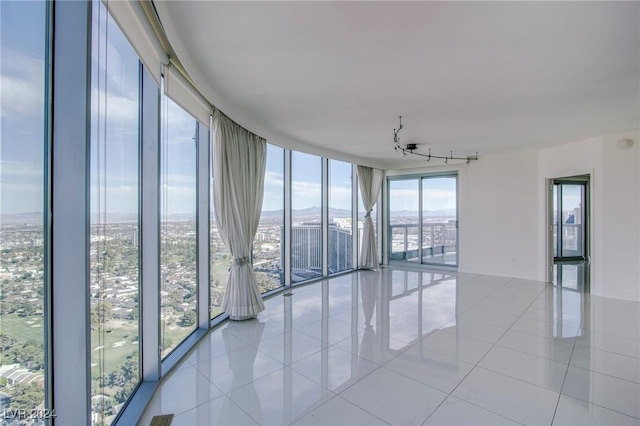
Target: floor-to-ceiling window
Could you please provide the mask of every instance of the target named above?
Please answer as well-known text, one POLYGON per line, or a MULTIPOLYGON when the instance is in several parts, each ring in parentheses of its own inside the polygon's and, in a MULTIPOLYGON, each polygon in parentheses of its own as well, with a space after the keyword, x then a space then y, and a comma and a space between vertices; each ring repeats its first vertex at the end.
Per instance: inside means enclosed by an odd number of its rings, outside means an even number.
POLYGON ((430 174, 420 176, 398 177, 390 178, 388 182, 390 260, 412 261, 427 264, 456 266, 458 258, 458 223, 457 200, 457 174, 452 173, 430 174))
POLYGON ((284 285, 283 261, 282 256, 283 251, 284 205, 284 149, 271 144, 267 144, 267 154, 262 211, 259 226, 254 240, 253 251, 253 266, 261 293, 273 290, 284 285))
POLYGON ((196 289, 197 269, 196 249, 197 245, 196 218, 196 199, 197 123, 195 119, 169 98, 165 96, 163 100, 162 118, 163 136, 161 151, 162 166, 161 181, 161 341, 163 357, 167 354, 197 327, 196 289))
POLYGON ((352 205, 352 164, 329 159, 329 203, 328 216, 329 220, 328 227, 328 270, 330 274, 352 269, 353 258, 352 205))
MULTIPOLYGON (((10 419, 9 410, 29 416, 35 409, 42 408, 45 398, 45 355, 44 348, 47 323, 45 316, 45 238, 44 221, 46 126, 46 64, 47 36, 46 32, 47 1, 27 2, 0 2, 0 182, 0 298, 0 389, 5 417, 10 419)), ((21 415, 15 414, 13 420, 18 420, 21 415)))
POLYGON ((291 242, 291 281, 295 283, 322 276, 323 255, 322 242, 322 167, 321 158, 313 155, 295 151, 292 155, 291 164, 291 203, 292 207, 291 242))
POLYGON ((92 27, 91 132, 91 195, 90 292, 92 409, 94 424, 109 424, 117 413, 117 406, 125 402, 139 381, 139 293, 139 154, 138 112, 139 108, 139 59, 101 2, 95 1, 93 9, 92 27))

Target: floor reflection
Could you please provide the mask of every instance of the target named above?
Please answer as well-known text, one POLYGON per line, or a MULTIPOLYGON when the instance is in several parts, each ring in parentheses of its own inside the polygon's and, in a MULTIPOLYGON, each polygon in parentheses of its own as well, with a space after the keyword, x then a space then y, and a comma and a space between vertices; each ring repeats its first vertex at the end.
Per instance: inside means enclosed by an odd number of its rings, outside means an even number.
MULTIPOLYGON (((376 271, 362 271, 291 289, 291 296, 276 295, 265 302, 267 309, 257 320, 229 323, 211 332, 174 374, 165 381, 140 424, 146 424, 153 414, 175 413, 174 424, 292 424, 325 424, 347 418, 353 424, 377 422, 388 423, 460 424, 479 419, 488 424, 511 423, 535 424, 638 423, 640 418, 640 314, 639 304, 585 295, 580 284, 556 286, 534 281, 468 274, 410 270, 393 267, 376 271)), ((565 284, 577 282, 571 268, 562 271, 565 284)))

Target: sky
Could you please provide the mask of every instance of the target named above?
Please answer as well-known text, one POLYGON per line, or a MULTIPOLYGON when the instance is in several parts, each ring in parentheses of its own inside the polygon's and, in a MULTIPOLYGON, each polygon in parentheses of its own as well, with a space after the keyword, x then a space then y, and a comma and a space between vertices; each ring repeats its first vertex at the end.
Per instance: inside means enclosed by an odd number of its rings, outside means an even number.
MULTIPOLYGON (((447 210, 456 209, 456 177, 449 176, 447 177, 442 176, 436 177, 424 178, 422 183, 423 197, 423 210, 447 210)), ((405 210, 417 213, 420 209, 418 205, 419 201, 419 178, 412 179, 392 180, 390 183, 389 195, 390 207, 390 211, 398 211, 405 210)))
POLYGON ((43 211, 44 111, 44 60, 45 8, 43 2, 12 2, 0 1, 0 183, 0 210, 5 214, 43 211))

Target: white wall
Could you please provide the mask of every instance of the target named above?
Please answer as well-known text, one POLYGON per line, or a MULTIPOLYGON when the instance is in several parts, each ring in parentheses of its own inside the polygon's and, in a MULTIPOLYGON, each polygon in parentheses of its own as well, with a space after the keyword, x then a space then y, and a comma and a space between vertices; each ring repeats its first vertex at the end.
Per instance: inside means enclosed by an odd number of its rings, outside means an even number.
POLYGON ((640 151, 638 147, 640 140, 640 132, 629 133, 603 136, 546 149, 539 150, 539 177, 540 187, 538 199, 539 223, 540 234, 538 239, 540 272, 539 279, 544 279, 544 270, 548 254, 546 248, 544 232, 545 228, 545 179, 590 173, 591 177, 591 294, 640 302, 640 151), (618 141, 626 136, 634 140, 634 146, 626 150, 620 150, 617 146, 618 141))
POLYGON ((602 219, 603 273, 600 294, 610 297, 631 300, 640 301, 640 220, 640 132, 623 135, 608 136, 603 138, 603 170, 602 219), (617 147, 618 141, 624 137, 630 137, 635 143, 630 149, 622 150, 617 147))
POLYGON ((536 152, 521 152, 507 154, 484 156, 477 162, 461 169, 460 180, 460 254, 459 271, 506 276, 528 279, 537 279, 537 238, 535 225, 538 221, 537 196, 537 186, 538 158, 536 152))

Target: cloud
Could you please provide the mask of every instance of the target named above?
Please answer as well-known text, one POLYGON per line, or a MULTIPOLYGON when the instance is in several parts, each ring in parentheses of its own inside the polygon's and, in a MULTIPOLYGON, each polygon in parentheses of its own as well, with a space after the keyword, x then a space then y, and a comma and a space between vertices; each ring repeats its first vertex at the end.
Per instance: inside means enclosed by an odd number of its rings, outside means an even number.
POLYGON ((42 117, 45 103, 44 94, 44 61, 40 58, 33 57, 12 49, 3 47, 2 56, 3 72, 0 76, 0 97, 1 101, 0 114, 1 118, 11 121, 27 118, 42 117))
POLYGON ((3 182, 8 179, 12 178, 25 179, 42 179, 43 175, 43 165, 39 163, 7 160, 3 159, 0 165, 0 172, 2 176, 3 182))
POLYGON ((12 214, 37 211, 41 211, 43 207, 44 198, 43 186, 33 183, 9 183, 3 181, 0 193, 0 214, 12 214))
POLYGON ((195 191, 196 184, 195 167, 193 175, 169 174, 171 175, 161 176, 164 185, 184 187, 185 188, 193 188, 195 191))
POLYGON ((352 192, 351 187, 335 186, 331 186, 329 189, 329 198, 331 202, 346 201, 351 202, 352 192))
POLYGON ((105 92, 105 90, 94 87, 91 91, 92 101, 92 126, 102 125, 103 127, 106 123, 107 129, 113 126, 137 129, 138 123, 138 106, 137 92, 132 94, 135 97, 128 97, 111 93, 105 92))
MULTIPOLYGON (((407 210, 416 211, 418 210, 419 192, 417 189, 392 189, 389 194, 390 198, 390 206, 392 210, 407 210)), ((429 190, 427 199, 424 201, 426 210, 439 210, 451 208, 456 208, 455 199, 456 193, 453 191, 435 189, 433 190, 429 190)))
POLYGON ((284 185, 284 179, 283 174, 279 172, 267 171, 266 170, 265 177, 265 181, 264 179, 265 186, 278 186, 283 187, 284 185))

